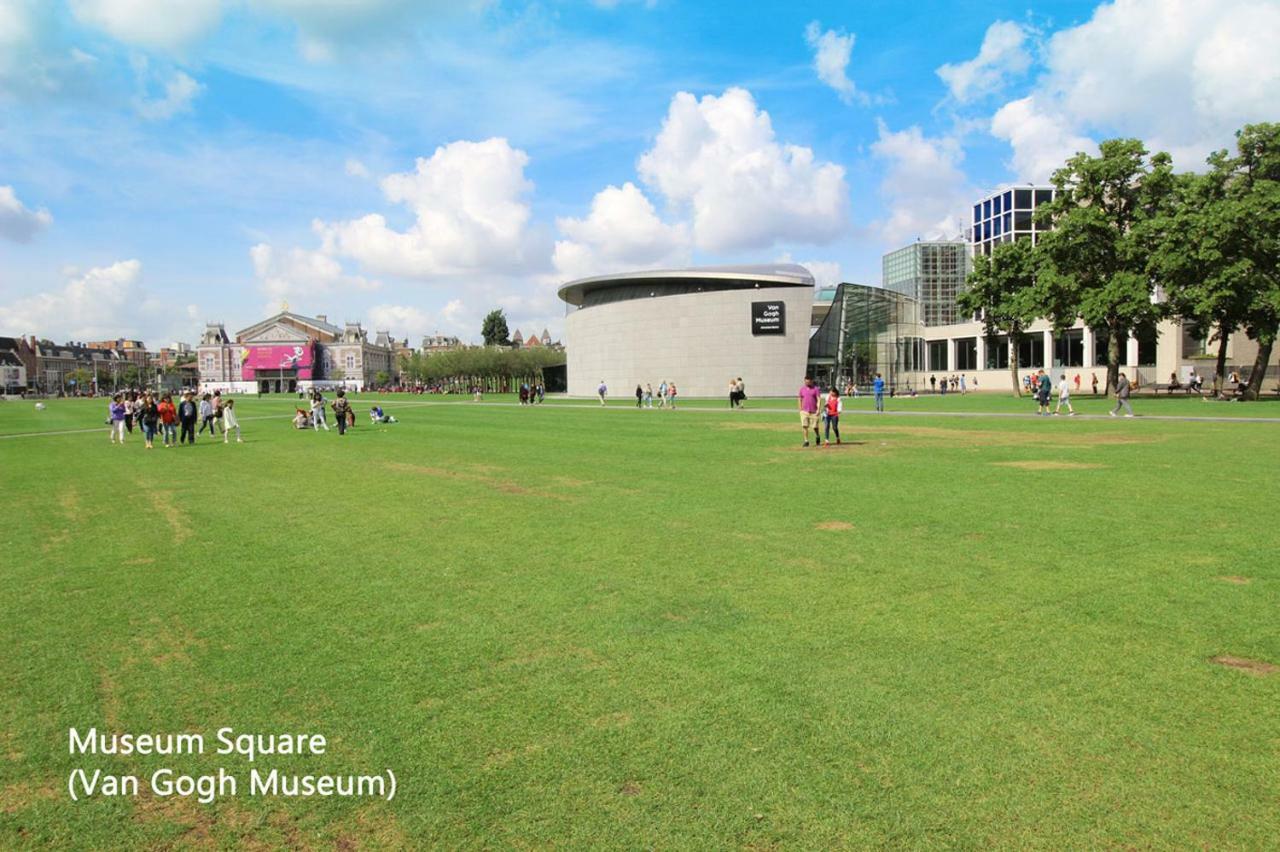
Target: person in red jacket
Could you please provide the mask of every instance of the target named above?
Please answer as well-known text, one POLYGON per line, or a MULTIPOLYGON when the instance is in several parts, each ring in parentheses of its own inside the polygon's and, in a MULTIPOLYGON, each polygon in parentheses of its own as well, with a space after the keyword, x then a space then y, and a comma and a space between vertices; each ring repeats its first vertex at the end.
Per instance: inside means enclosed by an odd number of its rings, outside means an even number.
POLYGON ((844 406, 838 388, 832 386, 824 403, 826 447, 831 447, 831 434, 834 430, 836 444, 841 444, 839 429, 839 418, 844 406))
POLYGON ((164 394, 158 406, 158 409, 163 438, 163 447, 168 448, 176 444, 176 431, 177 411, 170 394, 164 394))

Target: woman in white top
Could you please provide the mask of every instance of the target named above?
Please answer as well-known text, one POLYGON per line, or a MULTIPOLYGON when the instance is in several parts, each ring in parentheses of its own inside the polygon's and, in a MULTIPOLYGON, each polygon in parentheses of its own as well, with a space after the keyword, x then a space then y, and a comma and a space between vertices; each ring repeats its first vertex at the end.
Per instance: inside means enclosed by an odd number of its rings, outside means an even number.
POLYGON ((228 400, 224 403, 223 412, 223 431, 224 443, 228 443, 229 435, 234 428, 237 438, 237 443, 243 443, 234 408, 234 400, 228 400))
POLYGON ((322 395, 317 392, 312 397, 311 404, 311 408, 313 427, 317 432, 323 427, 325 431, 330 431, 326 420, 325 401, 322 395))
POLYGON ((1058 387, 1058 401, 1054 411, 1055 416, 1059 414, 1063 404, 1067 407, 1069 416, 1074 416, 1075 413, 1070 402, 1070 391, 1065 372, 1060 377, 1058 387))

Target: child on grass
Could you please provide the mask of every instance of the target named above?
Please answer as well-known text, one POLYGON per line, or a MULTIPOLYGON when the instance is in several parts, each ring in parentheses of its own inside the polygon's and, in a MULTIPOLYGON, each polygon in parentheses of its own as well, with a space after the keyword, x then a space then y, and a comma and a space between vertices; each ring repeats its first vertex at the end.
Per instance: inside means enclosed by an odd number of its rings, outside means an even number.
POLYGON ((235 400, 228 399, 224 402, 222 409, 223 433, 224 443, 229 443, 229 433, 234 429, 236 436, 237 443, 243 443, 239 426, 234 407, 235 400))

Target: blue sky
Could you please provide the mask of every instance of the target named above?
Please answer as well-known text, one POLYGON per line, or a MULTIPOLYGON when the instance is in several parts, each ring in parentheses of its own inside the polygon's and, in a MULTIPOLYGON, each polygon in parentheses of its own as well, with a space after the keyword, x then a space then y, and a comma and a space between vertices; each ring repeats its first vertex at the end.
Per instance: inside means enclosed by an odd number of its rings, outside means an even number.
POLYGON ((791 260, 807 264, 820 279, 879 283, 881 254, 915 239, 958 234, 971 199, 1002 184, 1044 179, 1065 157, 1111 135, 1137 135, 1192 169, 1245 122, 1280 119, 1280 7, 1275 0, 1120 0, 1110 3, 698 3, 667 0, 535 4, 477 0, 0 0, 0 331, 73 339, 132 336, 153 344, 196 340, 207 319, 241 329, 288 302, 290 308, 414 337, 437 331, 475 339, 484 312, 501 305, 516 328, 559 331, 564 316, 555 288, 570 277, 640 267, 791 260))

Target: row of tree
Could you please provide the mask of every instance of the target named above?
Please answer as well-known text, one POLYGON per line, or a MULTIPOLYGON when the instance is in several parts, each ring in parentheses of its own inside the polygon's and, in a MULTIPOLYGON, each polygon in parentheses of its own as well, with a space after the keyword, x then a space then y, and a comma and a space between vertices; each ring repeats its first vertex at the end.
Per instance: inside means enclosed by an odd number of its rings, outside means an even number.
POLYGON ((544 381, 543 369, 565 364, 565 352, 547 348, 511 349, 494 346, 474 346, 429 353, 417 352, 401 361, 402 374, 407 381, 429 385, 441 385, 451 390, 462 391, 478 386, 494 392, 508 391, 522 382, 533 384, 544 381))
POLYGON ((1174 317, 1219 345, 1213 388, 1219 393, 1223 387, 1228 340, 1241 330, 1259 345, 1245 397, 1257 399, 1280 327, 1280 123, 1248 125, 1236 134, 1236 152, 1221 150, 1209 156, 1205 172, 1175 173, 1168 153, 1150 154, 1139 139, 1115 139, 1102 142, 1098 156, 1077 154, 1052 176, 1056 198, 1035 211, 1037 228, 1051 227, 1037 239, 998 244, 990 256, 977 255, 967 289, 958 300, 963 311, 982 314, 988 335, 1008 335, 1010 370, 1015 393, 1020 393, 1016 352, 1025 330, 1038 317, 1048 318, 1059 333, 1081 320, 1108 339, 1107 389, 1114 390, 1128 334, 1153 328, 1161 318, 1174 317))

